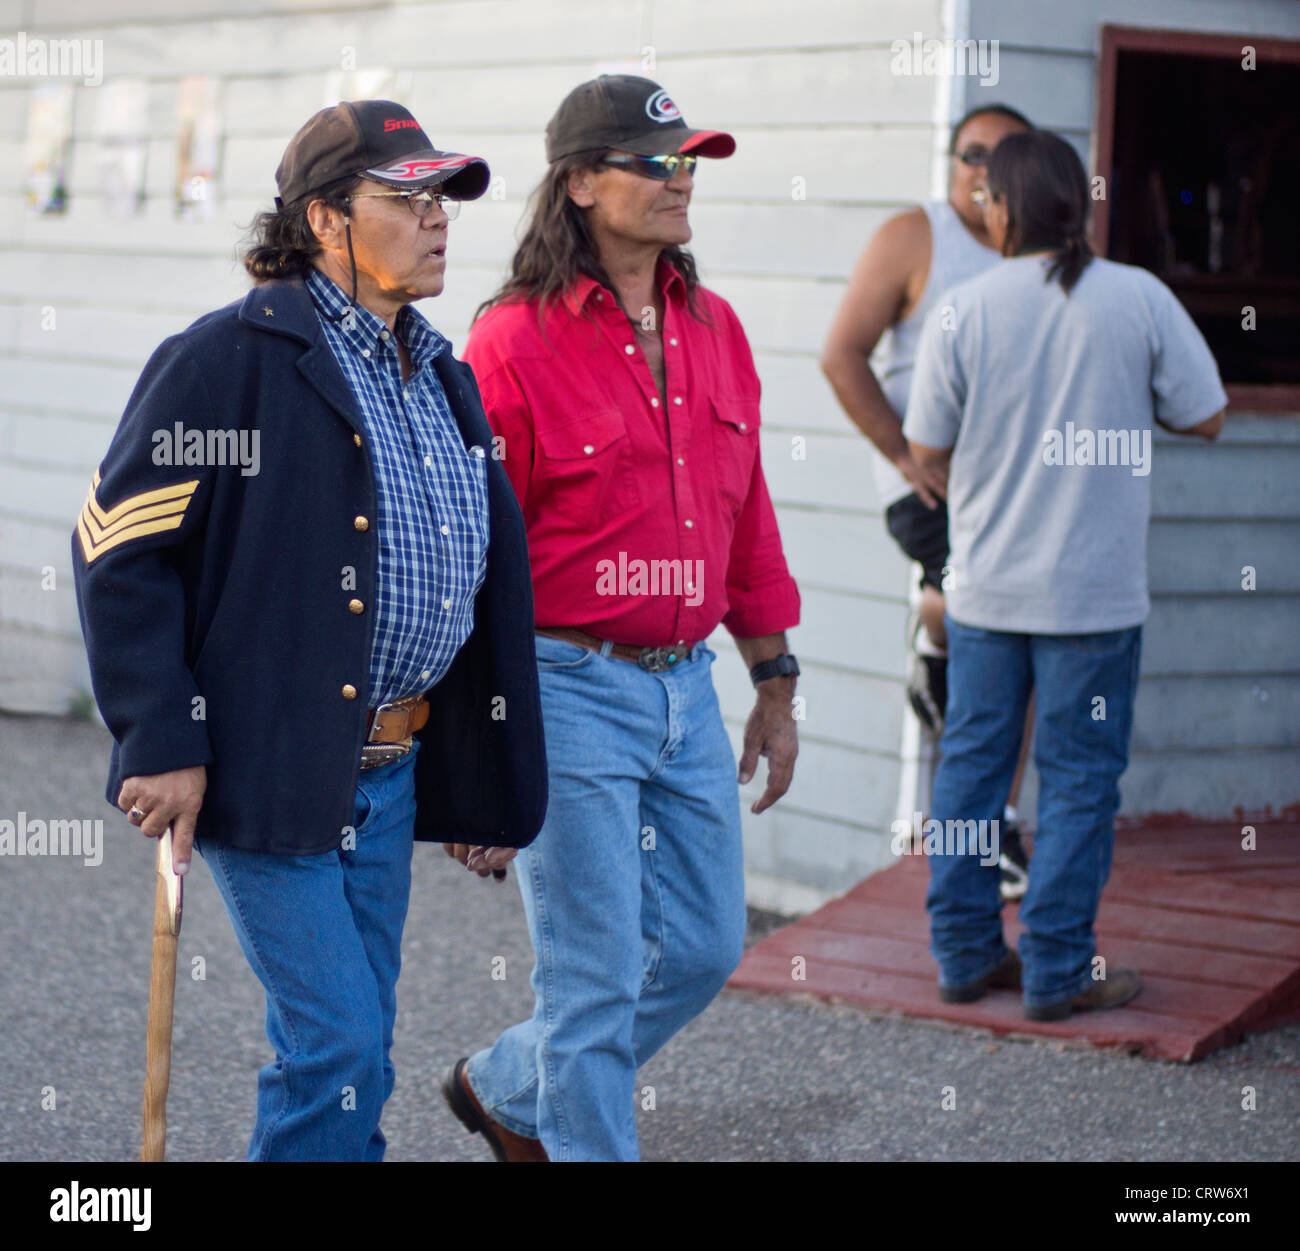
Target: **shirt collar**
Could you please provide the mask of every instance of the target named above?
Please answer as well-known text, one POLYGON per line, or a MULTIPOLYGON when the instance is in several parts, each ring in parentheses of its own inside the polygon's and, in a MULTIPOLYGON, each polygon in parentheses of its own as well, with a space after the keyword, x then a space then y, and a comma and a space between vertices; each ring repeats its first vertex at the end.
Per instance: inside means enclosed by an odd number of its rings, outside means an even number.
MULTIPOLYGON (((661 254, 656 265, 656 283, 661 293, 679 303, 685 300, 685 282, 674 266, 661 254)), ((565 305, 574 316, 579 316, 594 292, 609 290, 584 273, 564 294, 565 305)), ((611 291, 610 299, 617 299, 611 291)))
MULTIPOLYGON (((344 291, 331 279, 314 267, 307 276, 305 284, 320 316, 335 323, 343 340, 352 351, 370 358, 388 349, 392 337, 380 338, 387 328, 382 319, 358 304, 353 317, 346 316, 352 308, 344 291)), ((399 311, 394 324, 416 370, 448 348, 448 343, 413 306, 407 305, 399 311)))

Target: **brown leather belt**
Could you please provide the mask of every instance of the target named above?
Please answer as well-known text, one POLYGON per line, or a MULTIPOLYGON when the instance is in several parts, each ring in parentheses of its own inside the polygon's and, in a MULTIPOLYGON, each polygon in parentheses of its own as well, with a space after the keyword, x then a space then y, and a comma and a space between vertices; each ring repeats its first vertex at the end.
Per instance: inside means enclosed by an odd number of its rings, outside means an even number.
MULTIPOLYGON (((674 667, 679 663, 690 660, 694 645, 685 643, 671 646, 649 647, 618 643, 613 643, 610 656, 635 664, 649 672, 662 672, 674 667)), ((539 628, 536 633, 598 652, 603 649, 605 641, 575 628, 539 628)))
POLYGON ((409 753, 413 734, 427 724, 429 716, 429 702, 423 694, 390 702, 370 711, 367 717, 367 738, 362 750, 361 769, 366 770, 390 763, 409 753))

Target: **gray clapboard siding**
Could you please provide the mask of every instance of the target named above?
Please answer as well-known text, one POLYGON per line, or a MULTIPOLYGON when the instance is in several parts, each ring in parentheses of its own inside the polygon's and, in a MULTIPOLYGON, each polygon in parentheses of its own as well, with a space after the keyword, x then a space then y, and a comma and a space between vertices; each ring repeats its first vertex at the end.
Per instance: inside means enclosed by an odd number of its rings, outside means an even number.
POLYGON ((1041 5, 1017 0, 969 0, 970 37, 1000 38, 1019 46, 1046 50, 1095 51, 1099 45, 1099 28, 1105 23, 1214 32, 1250 32, 1292 38, 1300 25, 1293 0, 1247 0, 1227 5, 1207 0, 1146 0, 1139 6, 1128 0, 1090 0, 1086 3, 1041 5))
POLYGON ((1148 577, 1151 594, 1205 592, 1228 594, 1250 593, 1242 591, 1243 567, 1254 567, 1257 587, 1262 593, 1300 593, 1300 520, 1155 518, 1151 525, 1148 548, 1148 577))
POLYGON ((1300 704, 1300 674, 1254 673, 1205 677, 1184 674, 1168 677, 1143 675, 1136 702, 1132 751, 1143 754, 1183 751, 1300 748, 1300 718, 1295 713, 1300 704))
MULTIPOLYGON (((1233 413, 1217 446, 1156 432, 1152 522, 1147 550, 1153 611, 1144 631, 1142 678, 1135 714, 1133 759, 1122 786, 1125 813, 1183 810, 1208 817, 1230 816, 1235 808, 1281 807, 1300 798, 1300 772, 1295 765, 1294 695, 1300 669, 1296 559, 1300 425, 1294 415, 1267 417, 1233 413), (1256 566, 1258 591, 1241 590, 1241 566, 1256 566)), ((1156 0, 1137 9, 1122 0, 1055 6, 1026 5, 1016 0, 968 0, 968 37, 1000 40, 1000 84, 988 90, 969 78, 955 83, 952 105, 954 116, 986 95, 1014 104, 1037 122, 1063 131, 1085 157, 1091 148, 1100 29, 1106 23, 1300 38, 1300 7, 1280 0, 1255 0, 1226 7, 1192 0, 1156 0)), ((1032 813, 1036 783, 1030 770, 1024 807, 1032 813)))
POLYGON ((1276 813, 1292 802, 1300 787, 1300 774, 1295 747, 1221 750, 1210 753, 1181 753, 1135 754, 1121 785, 1123 800, 1121 812, 1128 815, 1151 813, 1186 813, 1198 818, 1231 819, 1242 811, 1250 815, 1270 808, 1276 813))

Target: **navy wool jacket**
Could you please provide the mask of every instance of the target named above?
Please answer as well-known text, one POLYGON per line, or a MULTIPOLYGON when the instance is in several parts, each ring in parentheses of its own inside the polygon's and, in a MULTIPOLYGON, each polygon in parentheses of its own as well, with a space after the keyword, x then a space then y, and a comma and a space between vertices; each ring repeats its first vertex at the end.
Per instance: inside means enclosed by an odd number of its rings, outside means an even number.
MULTIPOLYGON (((83 509, 72 542, 77 595, 95 696, 115 740, 106 795, 115 804, 123 779, 205 764, 209 780, 197 826, 198 838, 267 853, 314 854, 338 848, 351 824, 366 720, 378 550, 375 480, 364 423, 301 279, 269 281, 164 342, 151 357, 133 392, 83 509)), ((430 720, 418 734, 416 839, 520 847, 534 839, 546 812, 546 767, 535 656, 530 572, 522 514, 494 446, 471 369, 446 351, 435 363, 467 449, 478 444, 487 454, 490 530, 485 581, 476 598, 474 629, 447 674, 430 693, 430 720)))

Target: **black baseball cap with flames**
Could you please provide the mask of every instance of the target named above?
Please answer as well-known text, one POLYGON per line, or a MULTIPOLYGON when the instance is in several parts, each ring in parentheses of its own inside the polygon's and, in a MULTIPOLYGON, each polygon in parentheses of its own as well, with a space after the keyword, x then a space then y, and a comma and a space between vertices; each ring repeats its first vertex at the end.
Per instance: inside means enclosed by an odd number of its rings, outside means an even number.
POLYGON ((444 194, 460 201, 482 197, 490 182, 489 165, 480 157, 437 150, 406 107, 388 100, 344 101, 315 114, 291 140, 276 171, 277 209, 341 179, 361 176, 394 188, 439 186, 444 194))

